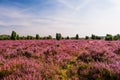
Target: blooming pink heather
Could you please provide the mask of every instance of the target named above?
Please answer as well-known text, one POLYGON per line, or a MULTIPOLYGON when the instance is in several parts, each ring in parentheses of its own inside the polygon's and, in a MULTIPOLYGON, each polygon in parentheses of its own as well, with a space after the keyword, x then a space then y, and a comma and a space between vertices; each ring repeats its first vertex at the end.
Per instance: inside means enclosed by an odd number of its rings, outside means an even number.
POLYGON ((62 40, 58 41, 56 40, 16 40, 14 41, 8 40, 4 41, 0 41, 0 80, 120 80, 120 41, 113 41, 95 40, 62 40))

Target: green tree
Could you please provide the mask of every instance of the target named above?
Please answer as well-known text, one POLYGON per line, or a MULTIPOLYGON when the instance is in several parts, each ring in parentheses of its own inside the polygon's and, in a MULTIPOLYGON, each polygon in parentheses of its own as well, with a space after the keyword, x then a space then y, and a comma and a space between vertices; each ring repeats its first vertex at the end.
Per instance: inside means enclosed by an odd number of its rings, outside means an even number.
POLYGON ((100 36, 95 36, 95 39, 99 40, 102 39, 100 36))
POLYGON ((27 38, 27 40, 30 40, 31 38, 32 37, 28 35, 27 38))
POLYGON ((40 39, 40 38, 39 34, 36 34, 36 39, 40 39))
POLYGON ((59 40, 62 38, 61 34, 60 33, 56 33, 56 39, 59 40))
POLYGON ((118 35, 113 36, 113 40, 119 40, 120 38, 120 34, 116 34, 118 35))
POLYGON ((15 31, 12 31, 11 36, 11 40, 16 40, 17 39, 17 35, 15 31))
POLYGON ((93 33, 91 36, 91 39, 96 39, 96 37, 93 33))
POLYGON ((68 35, 66 39, 70 39, 68 35))
POLYGON ((41 39, 45 39, 43 40, 47 39, 47 36, 45 36, 41 39))
POLYGON ((26 40, 27 38, 28 37, 22 36, 21 35, 20 40, 26 40))
POLYGON ((88 40, 89 38, 89 36, 86 36, 85 39, 88 40))
POLYGON ((8 35, 0 35, 0 40, 10 40, 11 37, 8 35))
POLYGON ((110 34, 106 34, 105 39, 106 40, 111 41, 109 40, 113 40, 113 36, 110 34))
POLYGON ((52 39, 52 37, 53 36, 49 35, 48 34, 47 39, 52 39))
POLYGON ((20 38, 18 34, 17 35, 17 40, 21 39, 20 38))
POLYGON ((77 34, 76 33, 75 39, 79 39, 79 35, 77 34))

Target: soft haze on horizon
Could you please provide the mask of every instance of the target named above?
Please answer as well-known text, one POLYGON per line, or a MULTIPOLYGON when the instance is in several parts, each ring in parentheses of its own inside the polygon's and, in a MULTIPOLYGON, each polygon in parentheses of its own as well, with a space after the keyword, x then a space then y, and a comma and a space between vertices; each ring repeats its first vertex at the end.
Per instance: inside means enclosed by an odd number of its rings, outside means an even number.
POLYGON ((118 34, 120 31, 120 6, 120 0, 0 0, 0 34, 10 34, 12 30, 15 30, 18 34, 23 35, 32 35, 39 34, 42 36, 50 35, 55 36, 55 33, 59 32, 60 33, 64 36, 75 36, 75 34, 79 34, 80 36, 84 36, 93 34, 100 35, 104 35, 108 33, 113 34, 118 34))

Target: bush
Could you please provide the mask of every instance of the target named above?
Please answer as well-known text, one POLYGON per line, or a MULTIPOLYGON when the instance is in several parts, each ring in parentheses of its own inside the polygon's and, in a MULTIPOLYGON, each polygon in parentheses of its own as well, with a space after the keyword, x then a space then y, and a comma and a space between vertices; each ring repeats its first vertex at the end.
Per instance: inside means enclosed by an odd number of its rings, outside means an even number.
POLYGON ((97 61, 102 62, 109 61, 109 59, 104 56, 107 54, 107 53, 103 51, 104 52, 100 52, 92 51, 90 53, 86 52, 82 53, 77 59, 78 61, 82 61, 87 63, 95 61, 96 63, 97 61))
POLYGON ((105 41, 106 40, 110 41, 113 40, 113 36, 109 34, 108 33, 105 37, 105 41))
POLYGON ((70 39, 68 35, 66 39, 70 39))
POLYGON ((102 67, 103 68, 92 67, 89 71, 88 75, 87 76, 88 80, 114 80, 115 77, 113 76, 113 72, 106 68, 102 67))
POLYGON ((114 36, 113 39, 114 40, 119 40, 120 39, 120 35, 118 34, 114 36))
POLYGON ((115 48, 114 53, 120 55, 120 48, 116 49, 115 48))
POLYGON ((0 79, 4 78, 4 77, 9 75, 13 73, 12 72, 7 70, 3 70, 1 71, 0 72, 0 79))
POLYGON ((79 39, 79 35, 77 33, 75 39, 79 39))
POLYGON ((39 34, 36 34, 36 39, 40 39, 40 38, 39 34))
POLYGON ((89 38, 89 36, 86 36, 85 39, 88 40, 89 38))
POLYGON ((20 38, 18 34, 17 35, 17 40, 21 39, 20 38))
POLYGON ((18 39, 17 38, 17 35, 15 31, 12 31, 11 35, 11 39, 14 40, 18 39))
POLYGON ((33 36, 29 36, 28 34, 27 39, 28 40, 33 40, 35 38, 33 36))
POLYGON ((96 37, 93 33, 91 36, 91 39, 96 39, 96 37))
POLYGON ((56 33, 56 39, 59 40, 62 38, 61 34, 60 33, 56 33))
POLYGON ((91 62, 92 60, 93 62, 93 59, 91 55, 92 54, 87 53, 83 53, 76 59, 79 61, 83 61, 87 63, 91 62))
POLYGON ((46 39, 52 39, 52 36, 50 35, 46 37, 48 38, 46 39))
POLYGON ((113 71, 106 67, 100 66, 95 66, 91 64, 83 63, 81 63, 78 69, 78 75, 80 80, 82 79, 83 80, 119 80, 120 79, 119 74, 114 73, 113 71))

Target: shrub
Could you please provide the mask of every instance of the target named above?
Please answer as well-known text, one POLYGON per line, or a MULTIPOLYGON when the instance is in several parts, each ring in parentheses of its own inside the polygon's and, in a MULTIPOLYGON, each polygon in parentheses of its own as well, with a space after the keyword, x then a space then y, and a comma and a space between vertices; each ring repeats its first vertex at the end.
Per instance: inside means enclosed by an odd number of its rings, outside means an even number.
POLYGON ((112 74, 112 73, 109 69, 105 68, 99 68, 93 67, 89 70, 89 74, 88 75, 87 74, 88 80, 92 80, 90 79, 95 80, 114 80, 112 74))
POLYGON ((39 34, 36 34, 36 39, 40 39, 40 38, 39 34))
POLYGON ((89 38, 89 36, 86 36, 85 39, 88 40, 89 38))
POLYGON ((4 78, 4 77, 9 75, 13 73, 12 72, 7 70, 3 70, 1 71, 0 72, 0 79, 4 78))
POLYGON ((106 40, 110 41, 113 40, 113 36, 111 34, 107 34, 105 37, 105 41, 106 40))
POLYGON ((27 40, 31 40, 35 38, 34 37, 29 35, 27 36, 27 40))
POLYGON ((56 39, 59 40, 62 38, 61 34, 60 33, 56 33, 56 39))
POLYGON ((89 63, 89 62, 93 61, 91 54, 87 53, 83 53, 77 58, 78 62, 79 60, 82 61, 89 63))
POLYGON ((89 52, 86 52, 83 53, 79 56, 77 58, 78 61, 82 61, 87 63, 95 61, 95 62, 99 61, 100 62, 104 62, 110 60, 104 56, 107 54, 107 53, 103 51, 104 52, 100 52, 92 51, 88 53, 89 52))
POLYGON ((17 35, 17 40, 21 39, 20 38, 18 34, 17 35))
POLYGON ((68 35, 66 39, 70 39, 68 35))
POLYGON ((91 39, 96 39, 96 37, 93 33, 91 36, 91 39))
POLYGON ((79 39, 79 35, 77 34, 76 33, 75 39, 79 39))
POLYGON ((52 37, 53 36, 49 35, 48 34, 47 39, 52 39, 52 37))
POLYGON ((113 36, 113 40, 119 40, 120 38, 120 34, 116 34, 118 35, 113 36))
POLYGON ((114 53, 115 53, 119 55, 120 55, 120 48, 119 48, 115 50, 114 49, 114 53))
POLYGON ((81 62, 77 71, 77 73, 79 77, 80 80, 89 80, 87 78, 89 77, 87 77, 89 73, 89 69, 91 68, 91 65, 87 64, 82 62, 82 64, 81 62))
POLYGON ((17 35, 15 31, 12 31, 11 35, 11 39, 14 40, 18 39, 17 38, 17 35))

